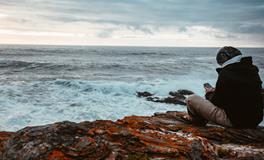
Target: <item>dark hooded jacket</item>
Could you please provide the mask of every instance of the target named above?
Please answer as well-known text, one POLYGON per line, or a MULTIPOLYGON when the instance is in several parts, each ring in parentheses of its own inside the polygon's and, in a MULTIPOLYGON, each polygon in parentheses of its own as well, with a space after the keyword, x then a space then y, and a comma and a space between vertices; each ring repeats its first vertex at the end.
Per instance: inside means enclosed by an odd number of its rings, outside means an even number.
POLYGON ((258 68, 252 64, 252 57, 243 57, 240 62, 236 63, 230 64, 222 68, 218 68, 217 71, 219 75, 216 85, 215 91, 210 100, 212 103, 220 108, 224 109, 227 115, 234 127, 239 128, 254 128, 262 121, 263 117, 263 104, 261 92, 262 88, 262 82, 258 73, 258 68))

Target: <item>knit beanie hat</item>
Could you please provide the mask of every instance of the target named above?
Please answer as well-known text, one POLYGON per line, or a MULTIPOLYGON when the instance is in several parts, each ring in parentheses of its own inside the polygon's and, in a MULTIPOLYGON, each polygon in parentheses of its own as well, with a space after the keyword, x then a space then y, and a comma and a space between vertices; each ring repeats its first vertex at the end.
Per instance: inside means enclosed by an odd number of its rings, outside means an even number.
POLYGON ((216 59, 217 63, 221 65, 227 61, 227 60, 231 59, 236 56, 241 55, 243 54, 236 48, 230 46, 226 46, 221 48, 220 48, 217 53, 216 59))

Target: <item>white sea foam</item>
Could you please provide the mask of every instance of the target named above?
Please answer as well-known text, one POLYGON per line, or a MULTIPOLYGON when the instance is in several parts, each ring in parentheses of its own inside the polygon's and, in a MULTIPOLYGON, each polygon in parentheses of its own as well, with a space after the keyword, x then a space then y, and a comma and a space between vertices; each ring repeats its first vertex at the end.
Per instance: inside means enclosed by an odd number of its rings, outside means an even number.
POLYGON ((100 119, 108 119, 115 120, 130 115, 151 115, 156 112, 164 112, 170 110, 186 111, 185 107, 180 105, 162 104, 150 102, 140 98, 136 97, 136 91, 148 91, 158 96, 167 96, 169 91, 174 91, 180 89, 187 89, 192 90, 198 94, 202 95, 203 91, 202 84, 205 80, 199 80, 193 81, 193 78, 182 77, 182 78, 175 80, 166 80, 158 79, 154 81, 141 81, 132 83, 127 82, 109 81, 92 81, 66 80, 60 79, 53 81, 36 82, 28 83, 22 82, 14 84, 2 85, 0 88, 2 95, 0 99, 1 104, 0 121, 1 126, 0 130, 5 130, 14 131, 30 125, 38 125, 52 123, 58 121, 68 120, 78 122, 86 120, 90 121, 100 119))

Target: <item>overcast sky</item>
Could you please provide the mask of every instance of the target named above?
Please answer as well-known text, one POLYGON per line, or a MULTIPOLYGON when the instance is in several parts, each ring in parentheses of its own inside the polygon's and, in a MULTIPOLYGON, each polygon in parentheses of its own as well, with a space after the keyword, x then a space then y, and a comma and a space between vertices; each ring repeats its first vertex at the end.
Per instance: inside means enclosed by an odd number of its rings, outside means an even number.
POLYGON ((231 45, 241 47, 264 47, 264 0, 0 0, 0 43, 11 44, 47 44, 78 45, 124 45, 147 46, 215 46, 231 45))

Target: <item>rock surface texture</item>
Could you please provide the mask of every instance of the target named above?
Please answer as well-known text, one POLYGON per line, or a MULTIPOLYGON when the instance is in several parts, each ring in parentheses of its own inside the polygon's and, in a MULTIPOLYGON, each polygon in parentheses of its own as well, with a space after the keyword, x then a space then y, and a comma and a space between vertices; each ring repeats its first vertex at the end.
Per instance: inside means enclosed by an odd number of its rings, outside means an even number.
POLYGON ((129 116, 115 122, 103 120, 91 122, 87 122, 75 123, 66 121, 42 126, 28 127, 14 133, 8 132, 0 132, 0 159, 5 160, 90 160, 100 159, 113 160, 126 159, 130 160, 167 159, 264 159, 264 128, 260 127, 256 129, 247 129, 241 130, 237 129, 225 128, 215 125, 210 124, 205 127, 197 127, 192 125, 185 121, 183 117, 187 113, 179 112, 168 112, 164 113, 158 113, 152 116, 129 116))

